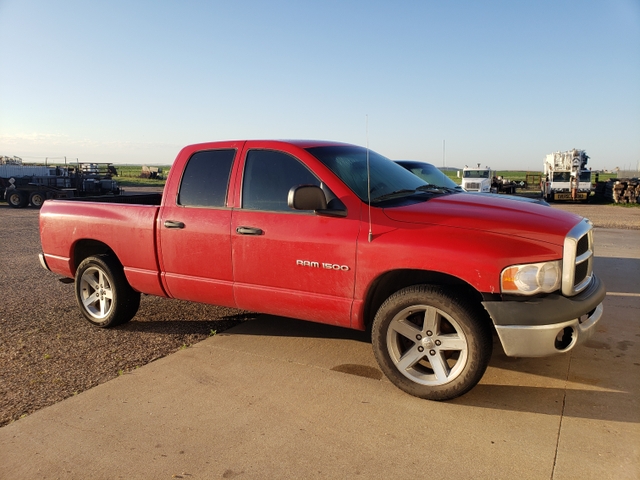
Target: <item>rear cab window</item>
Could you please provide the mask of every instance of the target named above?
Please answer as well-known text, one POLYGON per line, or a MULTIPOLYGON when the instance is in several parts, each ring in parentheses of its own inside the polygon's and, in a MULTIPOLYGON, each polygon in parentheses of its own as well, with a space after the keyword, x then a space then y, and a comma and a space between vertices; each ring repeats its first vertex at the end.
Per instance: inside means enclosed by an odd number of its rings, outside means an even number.
POLYGON ((190 157, 184 170, 180 185, 177 201, 178 205, 189 207, 197 207, 220 208, 225 207, 231 170, 236 153, 236 149, 222 149, 197 152, 190 157))

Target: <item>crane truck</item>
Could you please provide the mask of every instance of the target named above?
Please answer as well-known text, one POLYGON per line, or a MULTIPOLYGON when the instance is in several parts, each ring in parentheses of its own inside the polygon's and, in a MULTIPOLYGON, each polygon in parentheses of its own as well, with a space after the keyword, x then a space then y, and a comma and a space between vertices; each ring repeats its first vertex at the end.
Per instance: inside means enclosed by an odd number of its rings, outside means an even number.
POLYGON ((586 167, 589 157, 584 150, 573 149, 565 152, 555 152, 546 156, 544 159, 542 190, 543 197, 548 201, 560 200, 573 201, 580 201, 587 202, 592 191, 593 187, 591 181, 591 171, 586 167))

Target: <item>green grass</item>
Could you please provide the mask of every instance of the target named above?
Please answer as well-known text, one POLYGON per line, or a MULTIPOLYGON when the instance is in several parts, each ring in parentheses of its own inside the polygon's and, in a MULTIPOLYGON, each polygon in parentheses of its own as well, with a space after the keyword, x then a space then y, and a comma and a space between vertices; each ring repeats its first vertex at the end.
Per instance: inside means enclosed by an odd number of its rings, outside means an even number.
POLYGON ((121 187, 128 187, 151 186, 164 186, 167 180, 147 179, 143 178, 127 177, 123 177, 117 176, 115 179, 121 187))
MULTIPOLYGON (((527 174, 532 175, 542 175, 542 173, 537 171, 497 171, 493 174, 496 176, 501 176, 507 180, 517 182, 526 181, 527 174)), ((596 183, 596 174, 599 182, 607 181, 612 178, 617 178, 617 173, 597 173, 599 174, 592 173, 592 182, 596 183)), ((458 184, 461 184, 461 179, 457 177, 456 171, 446 170, 442 172, 452 180, 458 184)))
MULTIPOLYGON (((534 175, 541 175, 540 172, 514 171, 497 171, 493 174, 496 176, 500 176, 508 180, 520 182, 521 181, 526 181, 527 174, 534 175)), ((461 178, 457 178, 457 172, 450 170, 446 170, 442 172, 452 180, 458 184, 461 184, 461 178)))
POLYGON ((148 166, 161 168, 164 179, 157 179, 139 178, 142 170, 142 166, 138 165, 115 165, 119 175, 115 179, 122 187, 143 186, 164 186, 166 182, 166 177, 171 166, 150 165, 148 166))
MULTIPOLYGON (((142 169, 142 165, 114 165, 116 168, 120 177, 132 177, 136 178, 140 176, 142 169)), ((162 175, 165 176, 169 173, 170 166, 166 165, 147 165, 150 167, 154 167, 162 169, 162 175)))

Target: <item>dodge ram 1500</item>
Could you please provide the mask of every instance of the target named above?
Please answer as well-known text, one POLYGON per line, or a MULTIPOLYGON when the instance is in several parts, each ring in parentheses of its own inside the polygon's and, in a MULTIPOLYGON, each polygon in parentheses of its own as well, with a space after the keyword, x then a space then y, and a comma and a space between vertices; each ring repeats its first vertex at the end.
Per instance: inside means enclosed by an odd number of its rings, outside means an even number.
POLYGON ((604 286, 593 271, 593 227, 582 217, 540 205, 466 193, 444 186, 430 184, 397 164, 366 148, 336 142, 251 140, 197 144, 182 148, 171 169, 163 194, 109 199, 46 200, 40 214, 42 266, 64 277, 74 278, 77 302, 86 320, 99 327, 111 327, 131 320, 138 310, 141 293, 232 307, 371 331, 374 355, 382 371, 398 388, 418 397, 443 401, 464 394, 479 382, 491 357, 494 331, 507 356, 543 356, 569 351, 590 336, 603 313, 604 286))

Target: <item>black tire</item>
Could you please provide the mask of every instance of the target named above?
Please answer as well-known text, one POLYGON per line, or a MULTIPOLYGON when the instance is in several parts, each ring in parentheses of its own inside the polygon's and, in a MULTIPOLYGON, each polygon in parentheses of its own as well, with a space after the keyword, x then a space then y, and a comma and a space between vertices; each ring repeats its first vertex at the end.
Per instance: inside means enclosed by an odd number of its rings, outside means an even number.
POLYGON ((492 354, 492 335, 489 318, 484 311, 457 300, 450 294, 435 286, 419 285, 400 290, 387 299, 377 312, 372 329, 372 343, 375 357, 381 369, 393 384, 405 392, 420 398, 434 400, 447 400, 455 398, 469 391, 479 382, 485 371, 492 354))
POLYGON ((46 193, 42 191, 35 191, 30 194, 29 199, 29 203, 30 203, 32 207, 39 209, 41 208, 43 204, 46 199, 46 193))
POLYGON ((130 321, 136 315, 140 302, 140 293, 132 289, 127 280, 120 264, 111 255, 96 255, 85 259, 79 266, 76 272, 75 283, 76 300, 84 317, 93 325, 103 328, 113 327, 130 321))
POLYGON ((9 205, 14 208, 24 208, 28 202, 28 198, 24 191, 15 189, 7 189, 6 192, 6 200, 9 205))

